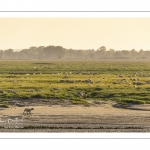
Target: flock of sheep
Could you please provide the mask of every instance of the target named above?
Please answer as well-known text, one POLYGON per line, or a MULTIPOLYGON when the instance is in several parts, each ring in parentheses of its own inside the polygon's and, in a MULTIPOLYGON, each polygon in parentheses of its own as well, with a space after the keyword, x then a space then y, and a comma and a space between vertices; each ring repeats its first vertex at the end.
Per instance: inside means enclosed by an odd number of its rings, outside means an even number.
MULTIPOLYGON (((107 87, 110 88, 111 88, 110 84, 118 84, 125 83, 129 85, 127 86, 133 85, 135 87, 140 86, 138 85, 150 84, 150 81, 145 81, 147 80, 140 81, 140 77, 150 77, 150 74, 145 74, 141 72, 138 74, 136 73, 131 75, 127 74, 126 75, 120 74, 116 74, 118 79, 116 81, 112 81, 112 83, 108 84, 107 87), (118 80, 119 79, 121 80, 118 80)), ((69 77, 70 76, 66 75, 58 82, 61 83, 76 83, 80 82, 89 84, 100 83, 106 78, 102 78, 102 80, 97 81, 93 81, 93 80, 89 78, 82 80, 72 80, 68 79, 69 77)), ((74 94, 77 98, 78 97, 86 99, 88 97, 88 93, 86 92, 80 92, 82 91, 78 92, 78 91, 74 94)), ((9 101, 9 106, 13 107, 18 106, 26 106, 23 104, 19 104, 18 102, 14 101, 9 101)), ((27 114, 30 114, 32 110, 34 110, 33 108, 29 109, 30 108, 25 108, 23 115, 24 113, 25 115, 25 111, 27 114)), ((7 92, 10 93, 17 94, 17 92, 16 91, 12 89, 8 89, 7 92)), ((35 91, 34 89, 30 89, 29 92, 35 92, 35 91)), ((75 73, 78 74, 86 74, 82 72, 77 72, 79 73, 75 73)), ((39 90, 35 90, 37 91, 40 92, 44 92, 40 89, 39 90)), ((5 93, 4 91, 0 90, 0 93, 5 93)), ((58 90, 60 88, 54 88, 54 90, 58 90)), ((93 74, 96 75, 97 75, 97 73, 93 74)))
MULTIPOLYGON (((126 80, 128 79, 124 77, 126 76, 125 75, 121 74, 116 75, 120 78, 122 78, 119 82, 113 81, 112 84, 114 84, 127 83, 130 87, 131 83, 134 87, 137 87, 139 85, 150 84, 150 81, 147 81, 141 82, 139 78, 135 78, 137 77, 137 73, 133 74, 135 75, 127 75, 126 77, 129 77, 129 80, 126 80)), ((59 83, 86 83, 90 85, 94 83, 99 83, 103 82, 101 80, 97 81, 91 81, 93 80, 89 78, 87 79, 82 80, 80 79, 75 80, 69 79, 67 78, 71 78, 67 75, 66 75, 62 78, 64 79, 59 80, 58 84, 59 83)), ((140 72, 138 76, 141 77, 149 77, 150 75, 149 73, 148 75, 141 72, 140 72)), ((42 92, 44 91, 40 89, 34 90, 36 89, 31 89, 27 91, 30 92, 42 92)), ((16 94, 18 93, 16 91, 12 89, 9 89, 5 92, 16 94)), ((78 74, 84 74, 88 75, 91 74, 91 73, 79 72, 75 73, 78 74)), ((0 90, 0 93, 5 93, 4 91, 0 90)), ((94 75, 96 75, 99 73, 92 73, 94 75)), ((108 85, 109 88, 112 86, 108 85)), ((54 88, 54 90, 56 89, 57 91, 57 88, 54 88)), ((73 73, 69 73, 67 74, 71 74, 73 73)), ((104 79, 106 78, 102 78, 102 80, 104 79)), ((79 94, 77 95, 81 95, 83 94, 79 94)))
MULTIPOLYGON (((134 75, 130 75, 126 74, 128 75, 126 76, 122 74, 117 74, 117 77, 121 78, 120 79, 120 81, 116 82, 117 81, 113 81, 112 84, 119 84, 126 83, 129 85, 127 86, 133 85, 133 87, 138 87, 136 86, 141 85, 150 84, 150 83, 149 79, 148 81, 144 80, 145 81, 141 81, 139 80, 141 79, 136 76, 143 77, 150 77, 150 74, 145 74, 141 72, 140 72, 138 76, 136 72, 134 75)), ((66 76, 64 78, 66 79, 62 79, 58 82, 63 83, 86 83, 90 85, 91 84, 98 83, 102 83, 102 81, 98 80, 100 81, 91 81, 93 80, 89 78, 85 80, 73 80, 67 79, 70 77, 66 76)), ((77 74, 85 74, 81 72, 79 73, 77 74)), ((106 87, 110 88, 111 86, 109 85, 106 87)), ((105 78, 102 78, 103 81, 105 78)), ((94 75, 97 74, 96 72, 94 75)))

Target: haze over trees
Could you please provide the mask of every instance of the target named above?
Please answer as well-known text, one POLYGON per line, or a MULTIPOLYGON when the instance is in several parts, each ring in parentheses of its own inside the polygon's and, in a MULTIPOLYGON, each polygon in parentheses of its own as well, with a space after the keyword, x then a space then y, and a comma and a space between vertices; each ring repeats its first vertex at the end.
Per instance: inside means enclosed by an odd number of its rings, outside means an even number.
POLYGON ((69 49, 64 48, 61 46, 55 46, 51 45, 46 47, 45 46, 35 47, 31 47, 28 49, 23 49, 19 51, 15 51, 12 49, 4 50, 0 50, 0 58, 1 60, 5 59, 9 59, 18 60, 16 59, 23 60, 56 60, 63 59, 70 60, 85 59, 83 60, 90 59, 132 59, 150 59, 150 51, 148 50, 142 50, 142 48, 139 52, 134 49, 128 50, 117 50, 111 49, 107 50, 105 46, 102 46, 97 49, 98 50, 90 49, 85 50, 79 49, 81 50, 69 49))

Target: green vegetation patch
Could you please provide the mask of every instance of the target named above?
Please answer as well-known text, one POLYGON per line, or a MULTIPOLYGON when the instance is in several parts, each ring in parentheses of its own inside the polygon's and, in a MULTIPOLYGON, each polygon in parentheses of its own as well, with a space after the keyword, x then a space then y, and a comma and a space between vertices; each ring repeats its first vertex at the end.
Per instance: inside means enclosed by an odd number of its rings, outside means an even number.
POLYGON ((6 60, 0 61, 0 105, 4 107, 8 105, 2 102, 7 101, 12 98, 18 98, 29 99, 33 98, 52 99, 70 100, 73 104, 77 104, 90 105, 87 101, 93 99, 106 101, 111 100, 118 102, 127 103, 146 104, 150 103, 150 60, 122 60, 124 61, 116 60, 84 61, 24 61, 15 61, 6 60), (86 93, 86 96, 83 96, 83 93, 86 93))

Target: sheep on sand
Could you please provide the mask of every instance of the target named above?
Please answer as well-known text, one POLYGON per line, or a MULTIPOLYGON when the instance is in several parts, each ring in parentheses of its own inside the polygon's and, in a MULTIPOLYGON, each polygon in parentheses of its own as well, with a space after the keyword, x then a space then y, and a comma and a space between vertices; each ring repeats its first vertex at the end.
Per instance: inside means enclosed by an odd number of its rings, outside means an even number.
POLYGON ((25 108, 23 113, 25 116, 25 113, 29 115, 30 114, 31 116, 31 111, 35 109, 31 108, 25 108))

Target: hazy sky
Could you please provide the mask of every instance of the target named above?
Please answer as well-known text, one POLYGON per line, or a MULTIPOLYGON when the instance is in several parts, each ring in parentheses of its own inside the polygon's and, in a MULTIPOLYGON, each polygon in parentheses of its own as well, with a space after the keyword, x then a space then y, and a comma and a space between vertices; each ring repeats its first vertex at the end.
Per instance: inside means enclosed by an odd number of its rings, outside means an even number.
POLYGON ((63 46, 64 48, 83 49, 97 49, 102 46, 106 46, 107 50, 108 49, 112 48, 116 50, 122 50, 124 49, 129 50, 133 49, 139 50, 141 49, 146 50, 150 50, 150 18, 0 18, 0 49, 9 49, 7 48, 18 49, 28 48, 31 46, 46 46, 51 45, 58 46, 63 46))

